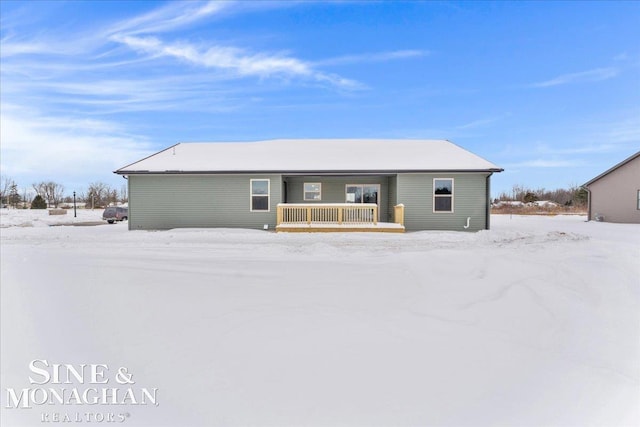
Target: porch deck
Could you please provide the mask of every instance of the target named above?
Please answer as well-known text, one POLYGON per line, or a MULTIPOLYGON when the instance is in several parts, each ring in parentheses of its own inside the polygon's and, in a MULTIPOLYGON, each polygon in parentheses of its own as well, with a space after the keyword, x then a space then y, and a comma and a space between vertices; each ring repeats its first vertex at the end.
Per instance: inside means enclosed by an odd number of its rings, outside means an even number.
POLYGON ((385 223, 379 222, 376 224, 327 224, 321 223, 299 224, 281 224, 276 226, 276 231, 279 232, 381 232, 404 233, 406 228, 403 225, 394 223, 385 223))
POLYGON ((378 222, 378 206, 374 204, 335 203, 331 204, 278 204, 277 211, 277 219, 276 232, 392 232, 401 233, 405 231, 404 223, 404 205, 395 206, 395 223, 378 222))

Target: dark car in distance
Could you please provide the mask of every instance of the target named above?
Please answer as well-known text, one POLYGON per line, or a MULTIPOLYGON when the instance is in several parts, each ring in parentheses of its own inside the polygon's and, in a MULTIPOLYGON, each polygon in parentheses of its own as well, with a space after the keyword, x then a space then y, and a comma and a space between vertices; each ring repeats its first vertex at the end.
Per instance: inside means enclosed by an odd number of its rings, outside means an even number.
POLYGON ((102 216, 108 223, 112 224, 116 221, 122 221, 128 219, 128 207, 107 207, 104 211, 102 216))

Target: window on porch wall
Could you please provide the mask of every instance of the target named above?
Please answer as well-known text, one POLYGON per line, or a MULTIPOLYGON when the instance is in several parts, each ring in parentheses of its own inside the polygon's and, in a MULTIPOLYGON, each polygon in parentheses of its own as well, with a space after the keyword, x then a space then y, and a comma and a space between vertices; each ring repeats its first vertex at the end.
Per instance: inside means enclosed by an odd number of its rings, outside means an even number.
POLYGON ((321 201, 321 183, 304 183, 304 188, 303 201, 321 201))

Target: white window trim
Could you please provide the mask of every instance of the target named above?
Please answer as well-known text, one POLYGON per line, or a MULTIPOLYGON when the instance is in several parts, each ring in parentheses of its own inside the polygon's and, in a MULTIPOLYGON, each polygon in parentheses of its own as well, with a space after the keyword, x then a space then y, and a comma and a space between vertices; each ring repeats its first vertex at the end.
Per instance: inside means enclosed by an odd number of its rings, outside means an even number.
POLYGON ((637 191, 637 210, 640 210, 640 189, 638 190, 637 191))
POLYGON ((448 177, 439 177, 433 178, 432 187, 432 212, 436 214, 450 214, 454 213, 455 209, 455 179, 448 177), (439 195, 436 197, 451 197, 451 211, 437 211, 435 208, 435 202, 436 196, 435 192, 436 188, 435 181, 437 180, 451 180, 452 184, 452 190, 451 188, 452 194, 450 195, 439 195))
POLYGON ((260 178, 256 179, 250 179, 250 198, 249 200, 250 212, 258 212, 263 213, 270 212, 270 179, 266 178, 260 178), (253 210, 253 196, 258 196, 267 197, 267 210, 253 210), (268 186, 267 187, 267 195, 259 194, 253 194, 253 181, 267 181, 268 186))
MULTIPOLYGON (((303 200, 306 201, 321 201, 322 199, 322 183, 318 182, 304 182, 303 185, 303 200), (305 187, 307 184, 316 185, 320 186, 319 187, 318 194, 319 194, 319 198, 315 199, 310 199, 306 198, 307 191, 306 191, 305 187)), ((309 193, 314 193, 316 192, 309 191, 309 193)))

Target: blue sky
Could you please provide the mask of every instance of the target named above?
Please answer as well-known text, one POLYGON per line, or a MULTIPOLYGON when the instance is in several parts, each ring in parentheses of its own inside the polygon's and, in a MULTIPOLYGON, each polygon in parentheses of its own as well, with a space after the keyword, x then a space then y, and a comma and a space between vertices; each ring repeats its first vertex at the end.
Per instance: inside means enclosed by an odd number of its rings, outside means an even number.
POLYGON ((83 191, 90 182, 103 181, 119 189, 123 181, 111 171, 180 141, 241 141, 280 138, 404 138, 449 139, 506 169, 492 179, 494 196, 517 185, 550 189, 582 184, 640 149, 640 2, 294 2, 243 1, 239 2, 57 1, 12 2, 0 1, 0 88, 1 170, 24 188, 43 180, 55 180, 71 191, 83 191))

